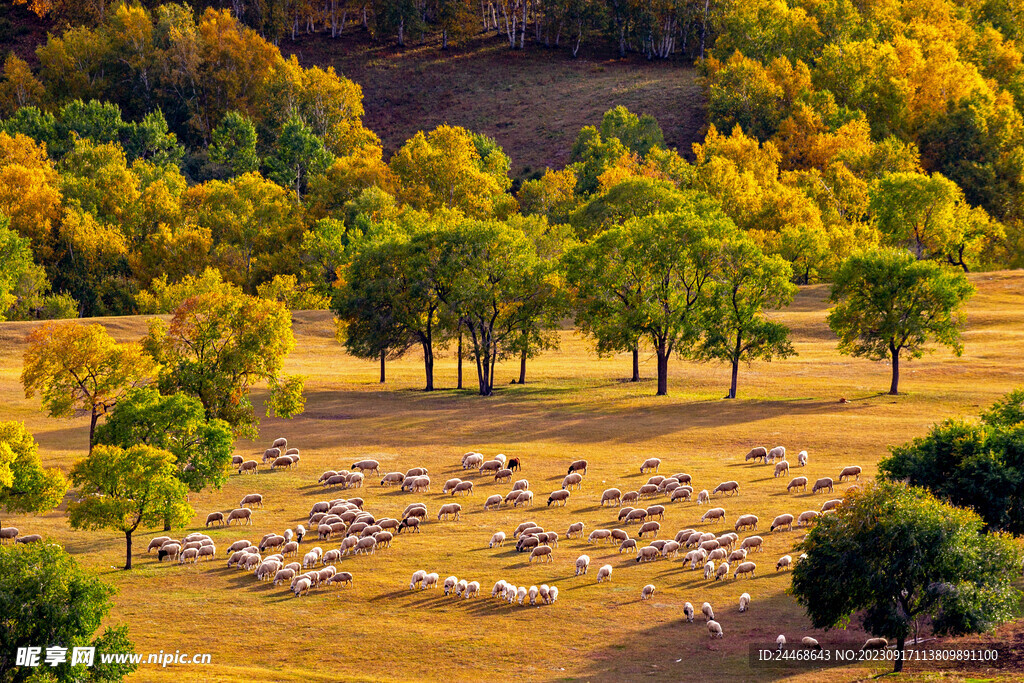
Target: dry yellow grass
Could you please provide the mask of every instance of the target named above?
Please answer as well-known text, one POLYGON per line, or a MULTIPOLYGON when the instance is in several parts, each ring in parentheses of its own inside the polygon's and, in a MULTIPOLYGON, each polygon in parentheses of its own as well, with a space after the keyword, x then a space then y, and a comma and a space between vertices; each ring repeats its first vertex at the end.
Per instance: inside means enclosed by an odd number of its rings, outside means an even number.
MULTIPOLYGON (((774 480, 770 467, 742 462, 750 446, 784 444, 791 454, 808 449, 811 463, 792 475, 835 476, 844 465, 861 464, 868 480, 889 445, 907 440, 946 416, 972 415, 1024 380, 1024 272, 972 275, 979 291, 970 305, 963 358, 941 351, 907 366, 900 398, 883 395, 889 379, 886 365, 839 356, 825 320, 825 287, 803 288, 792 307, 778 316, 792 326, 798 358, 743 369, 738 401, 723 401, 729 374, 725 367, 672 361, 669 397, 655 397, 653 382, 627 383, 628 357, 596 360, 588 342, 569 330, 561 334, 561 348, 530 363, 526 386, 503 386, 492 399, 446 390, 424 395, 420 362, 414 357, 388 364, 388 384, 378 385, 376 365, 346 356, 333 339, 329 313, 304 312, 294 315, 298 344, 287 369, 308 376, 306 414, 290 421, 264 419, 260 443, 239 442, 236 451, 253 457, 278 435, 303 451, 299 469, 232 477, 222 489, 193 496, 196 518, 187 532, 201 527, 208 511, 232 509, 246 492, 262 492, 267 502, 250 527, 210 530, 219 546, 303 523, 313 502, 345 495, 325 492, 315 484, 320 472, 373 456, 389 471, 427 466, 435 483, 431 494, 418 496, 379 487, 371 476, 358 494, 375 515, 398 517, 407 503, 423 499, 431 512, 422 534, 397 536, 391 549, 339 563, 356 576, 353 588, 323 590, 297 599, 217 561, 183 568, 139 553, 134 571, 122 572, 123 539, 113 533, 72 531, 61 511, 38 517, 4 517, 3 522, 61 541, 82 563, 119 588, 111 621, 127 622, 138 651, 211 652, 214 665, 202 668, 141 666, 135 680, 410 680, 476 680, 497 675, 536 680, 697 680, 713 672, 716 680, 766 680, 783 674, 748 669, 747 642, 814 634, 823 644, 858 640, 862 632, 812 632, 801 608, 785 593, 790 575, 773 571, 776 559, 791 549, 801 532, 767 534, 773 515, 819 508, 828 494, 785 494, 786 477, 774 480), (689 472, 697 490, 736 478, 742 494, 719 502, 730 514, 727 524, 706 525, 714 531, 731 530, 737 514, 757 513, 766 542, 756 579, 714 583, 670 560, 640 565, 611 547, 561 540, 552 563, 531 565, 511 548, 488 550, 490 534, 530 519, 562 534, 571 521, 583 520, 589 529, 615 526, 615 510, 596 506, 604 487, 635 488, 646 481, 638 466, 649 455, 663 459, 662 474, 689 472), (468 450, 519 457, 538 499, 532 509, 482 511, 485 496, 510 488, 473 475, 478 485, 460 522, 436 522, 441 482, 463 474, 459 458, 468 450), (454 601, 437 591, 408 591, 409 575, 419 568, 481 582, 486 595, 499 577, 521 585, 552 583, 562 591, 556 605, 538 608, 508 606, 491 600, 454 601), (558 487, 570 460, 589 459, 591 470, 565 509, 544 507, 547 493, 558 487), (711 601, 727 637, 711 642, 702 623, 685 624, 680 606, 711 601), (593 558, 590 575, 574 579, 573 562, 584 551, 593 558), (596 568, 609 561, 616 569, 611 584, 595 585, 596 568), (736 600, 744 590, 754 597, 750 611, 739 615, 736 600), (650 582, 659 588, 653 601, 639 602, 640 588, 650 582)), ((24 420, 39 442, 45 463, 67 468, 86 451, 87 420, 48 420, 35 400, 25 400, 18 381, 28 323, 0 324, 0 388, 4 419, 24 420)), ((697 522, 705 507, 669 503, 662 538, 697 522)), ((802 674, 802 681, 853 680, 879 672, 879 667, 834 669, 802 674)), ((104 319, 118 339, 138 338, 145 330, 144 318, 104 319)), ((449 355, 438 363, 437 380, 441 387, 454 385, 454 359, 449 355)), ((518 367, 499 366, 499 384, 512 379, 518 367)), ((160 530, 139 532, 137 549, 160 530)), ((655 361, 646 357, 642 373, 652 376, 655 361)))

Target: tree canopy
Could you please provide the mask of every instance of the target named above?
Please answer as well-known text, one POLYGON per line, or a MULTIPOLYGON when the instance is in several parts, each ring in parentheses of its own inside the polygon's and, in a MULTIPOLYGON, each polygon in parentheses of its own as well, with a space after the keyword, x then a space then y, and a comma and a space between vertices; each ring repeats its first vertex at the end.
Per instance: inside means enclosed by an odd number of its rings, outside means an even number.
POLYGON ((52 509, 61 503, 69 484, 61 471, 55 468, 43 469, 35 440, 22 423, 14 421, 0 422, 0 507, 10 513, 41 513, 52 509))

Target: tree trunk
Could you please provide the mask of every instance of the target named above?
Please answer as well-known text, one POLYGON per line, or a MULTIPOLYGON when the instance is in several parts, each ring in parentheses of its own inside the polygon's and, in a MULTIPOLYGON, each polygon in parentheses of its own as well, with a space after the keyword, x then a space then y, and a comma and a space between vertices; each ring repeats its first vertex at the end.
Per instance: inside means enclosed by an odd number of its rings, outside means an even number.
POLYGON ((731 384, 728 399, 735 399, 737 391, 738 371, 742 347, 742 333, 737 330, 736 341, 733 356, 731 362, 731 384))
POLYGON ((434 387, 433 375, 434 365, 432 346, 428 341, 423 341, 423 347, 425 368, 426 380, 425 392, 433 391, 434 387))
POLYGON ((125 570, 132 570, 132 531, 125 531, 126 543, 126 563, 124 567, 125 570))
POLYGON ((903 656, 905 645, 905 638, 901 636, 897 638, 897 655, 894 661, 894 673, 900 673, 903 669, 903 656))
POLYGON ((442 33, 442 44, 441 46, 443 50, 448 50, 448 45, 447 30, 443 28, 442 33))
POLYGON ((457 389, 463 389, 463 333, 460 325, 458 336, 457 357, 457 389))
POLYGON ((518 383, 521 385, 525 384, 526 380, 526 372, 527 354, 527 350, 524 348, 521 353, 520 362, 520 371, 518 383))
POLYGON ((889 392, 890 395, 898 395, 899 371, 899 351, 894 345, 890 344, 891 357, 892 361, 892 367, 891 384, 889 392))
POLYGON ((165 516, 164 521, 164 525, 163 530, 166 531, 170 531, 171 529, 170 518, 165 516))
POLYGON ((639 365, 639 350, 638 345, 633 347, 632 352, 632 375, 631 382, 640 382, 639 365))
POLYGON ((92 410, 90 426, 89 439, 89 453, 91 453, 94 441, 94 435, 99 415, 94 405, 92 410))
POLYGON ((656 395, 661 396, 667 395, 667 379, 669 352, 667 345, 663 340, 657 344, 657 380, 658 386, 656 395))
POLYGON ((386 351, 382 350, 380 354, 380 380, 379 380, 381 384, 385 383, 386 379, 385 369, 386 351))

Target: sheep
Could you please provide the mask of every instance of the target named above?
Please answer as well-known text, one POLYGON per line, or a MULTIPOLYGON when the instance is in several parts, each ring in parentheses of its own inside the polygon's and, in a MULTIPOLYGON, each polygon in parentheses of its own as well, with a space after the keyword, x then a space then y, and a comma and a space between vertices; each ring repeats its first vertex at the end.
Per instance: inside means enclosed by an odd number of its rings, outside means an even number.
POLYGON ((584 475, 587 474, 588 464, 587 460, 578 460, 571 463, 568 469, 567 474, 571 474, 578 471, 582 471, 584 475))
POLYGON ((756 515, 750 514, 740 515, 734 526, 735 530, 738 531, 742 529, 756 529, 759 519, 756 515))
POLYGON ((194 563, 198 557, 198 548, 189 548, 182 551, 179 556, 179 563, 182 564, 190 561, 194 563))
POLYGON ((402 485, 406 476, 400 472, 389 472, 384 475, 380 482, 380 486, 390 486, 396 484, 402 485))
POLYGON ((834 484, 832 479, 828 477, 824 477, 816 481, 812 489, 812 493, 816 493, 820 490, 827 489, 829 493, 832 493, 833 491, 834 484))
POLYGON ((499 509, 502 501, 502 497, 499 493, 488 497, 484 504, 484 510, 499 509))
POLYGON ((467 584, 463 595, 464 599, 468 599, 471 597, 479 597, 480 587, 480 583, 477 581, 472 581, 467 584))
POLYGON ((517 471, 522 469, 522 465, 521 458, 513 458, 507 461, 507 468, 513 471, 517 471))
POLYGON ((641 595, 641 601, 645 601, 649 599, 654 595, 656 588, 653 584, 647 584, 642 588, 641 595))
POLYGON ((308 594, 308 592, 312 586, 312 581, 308 578, 301 578, 295 582, 292 588, 295 596, 297 597, 303 593, 308 594))
POLYGON ((521 523, 514 531, 513 534, 513 538, 516 538, 527 530, 535 527, 539 528, 535 522, 531 521, 521 523))
POLYGON ((727 481, 719 484, 711 493, 711 495, 718 493, 733 493, 734 495, 738 495, 739 489, 739 484, 735 481, 727 481))
POLYGON ((714 562, 709 560, 705 562, 704 571, 704 580, 710 579, 714 575, 715 567, 714 562))
POLYGON ((241 463, 238 467, 238 474, 248 473, 257 474, 258 464, 257 460, 249 460, 241 463))
POLYGON ((577 559, 575 563, 575 576, 579 576, 581 574, 585 574, 588 572, 590 560, 589 556, 585 555, 580 555, 577 559))
POLYGON ((706 503, 710 503, 710 493, 705 489, 698 494, 697 502, 698 506, 706 503))
POLYGON ((444 596, 449 596, 453 594, 459 581, 457 577, 453 576, 449 576, 444 580, 443 587, 443 592, 444 596))
POLYGON ((714 621, 715 616, 712 607, 709 602, 704 602, 701 610, 706 622, 714 621))
POLYGON ((511 490, 504 498, 504 502, 507 504, 512 503, 513 505, 518 498, 521 491, 515 490, 511 490))
POLYGON ((263 540, 259 545, 259 550, 262 552, 269 548, 276 548, 284 545, 285 541, 284 536, 273 534, 263 540))
POLYGON ((273 577, 273 586, 276 586, 280 583, 286 581, 291 581, 295 576, 295 572, 293 569, 283 568, 277 570, 273 577))
MULTIPOLYGON (((633 507, 626 506, 621 508, 618 513, 617 520, 620 521, 627 519, 630 514, 634 511, 633 507)), ((646 511, 644 511, 644 516, 646 516, 646 511)))
POLYGON ((654 537, 657 538, 661 526, 659 522, 653 521, 648 521, 641 526, 638 533, 638 537, 641 538, 648 533, 653 533, 654 537))
POLYGON ((531 586, 528 590, 528 594, 529 604, 534 605, 536 604, 536 601, 539 595, 539 590, 537 586, 531 586))
POLYGON ((855 477, 858 481, 862 470, 860 466, 849 466, 842 469, 839 476, 839 482, 843 482, 847 477, 855 477))
POLYGON ((821 647, 816 639, 812 637, 806 636, 801 639, 801 643, 804 648, 815 650, 821 650, 821 647))
POLYGON ((413 590, 419 587, 427 576, 427 572, 424 570, 416 570, 412 575, 409 586, 409 590, 413 590))
POLYGON ((468 453, 463 457, 462 464, 462 469, 477 469, 484 460, 482 454, 473 452, 474 453, 468 453))
POLYGON ((528 594, 528 590, 524 585, 518 588, 516 595, 516 599, 519 605, 523 604, 528 594))
POLYGON ((516 481, 513 485, 512 490, 515 491, 524 491, 529 490, 529 481, 525 479, 516 481))
POLYGON ((270 448, 266 449, 262 457, 262 461, 265 465, 268 461, 272 461, 282 456, 284 452, 279 448, 270 448))
POLYGON ((750 548, 754 548, 759 551, 763 549, 763 540, 761 536, 750 536, 743 540, 740 547, 745 550, 749 550, 750 548))
POLYGON ((625 517, 625 523, 628 524, 632 522, 645 522, 648 515, 646 509, 629 509, 629 511, 625 517))
POLYGON ((567 474, 563 479, 561 488, 566 489, 574 487, 579 491, 582 487, 583 476, 578 473, 567 474))
POLYGON ((784 634, 780 634, 776 640, 778 650, 782 650, 786 644, 787 640, 784 634))
POLYGON ((518 541, 516 545, 516 551, 519 552, 534 548, 542 544, 538 537, 531 534, 523 534, 518 541))
POLYGON ((797 461, 799 466, 803 467, 807 465, 808 459, 808 451, 804 450, 798 453, 797 461))
POLYGON ((227 525, 230 525, 233 520, 238 520, 239 524, 245 519, 246 523, 252 525, 252 511, 247 508, 239 508, 230 512, 227 517, 227 525))
POLYGON ((283 437, 274 440, 272 444, 272 448, 284 449, 287 448, 287 439, 283 437))
POLYGON ((442 488, 442 493, 448 493, 452 491, 456 486, 462 482, 462 480, 458 478, 454 478, 446 481, 442 488))
POLYGON ((379 464, 376 460, 368 459, 369 460, 364 460, 354 463, 351 468, 353 470, 359 470, 362 472, 373 472, 379 475, 379 464))
POLYGON ((288 541, 282 549, 282 555, 297 555, 299 546, 298 542, 292 541, 288 541))
POLYGON ((888 642, 886 638, 876 637, 867 639, 861 649, 862 651, 866 650, 883 649, 888 648, 888 642))
POLYGON ((330 577, 330 582, 333 586, 335 584, 343 586, 352 584, 353 576, 350 572, 339 572, 330 577))
POLYGON ((553 503, 561 503, 562 507, 566 507, 570 494, 569 490, 562 489, 561 490, 553 491, 550 495, 547 502, 547 506, 551 507, 553 503))
POLYGON ((243 463, 244 459, 241 455, 236 454, 232 455, 231 466, 233 467, 237 467, 243 463))
POLYGON ((494 480, 496 483, 500 482, 504 483, 505 482, 511 481, 513 474, 512 470, 505 468, 497 471, 494 475, 494 480))
POLYGON ((664 506, 660 505, 651 505, 646 510, 648 517, 653 519, 656 515, 660 519, 664 519, 665 510, 664 506))
POLYGON ((714 580, 721 580, 727 578, 730 568, 729 562, 722 562, 718 567, 715 573, 714 580))
POLYGON ((713 508, 708 510, 702 516, 700 520, 702 523, 710 519, 710 520, 714 521, 719 519, 724 521, 726 518, 726 511, 722 508, 713 508))
POLYGON ((658 458, 649 458, 642 463, 640 467, 641 474, 645 473, 653 469, 656 473, 661 466, 661 460, 658 458))
POLYGON ((572 538, 577 537, 582 538, 585 525, 583 522, 577 522, 570 525, 567 530, 566 534, 566 538, 572 538))
POLYGON ((842 499, 832 499, 822 504, 822 512, 826 512, 837 508, 841 506, 843 502, 842 499))
POLYGON ((423 579, 422 583, 421 588, 425 590, 425 589, 436 588, 440 576, 436 573, 431 573, 426 575, 423 579))
POLYGON ((659 548, 649 545, 638 550, 635 560, 637 563, 654 561, 659 557, 660 553, 659 548))
POLYGON ((689 500, 692 494, 692 488, 685 486, 680 486, 675 488, 670 495, 670 501, 683 500, 689 500))
POLYGON ((783 460, 775 464, 774 473, 774 477, 777 478, 783 474, 788 474, 789 470, 789 464, 787 460, 783 460))
POLYGON ((777 561, 776 568, 777 572, 784 568, 792 568, 792 557, 788 554, 783 556, 777 561))
POLYGON ((819 513, 812 510, 802 512, 798 517, 797 522, 798 526, 808 526, 814 522, 819 515, 819 513))
POLYGON ((624 505, 627 503, 635 503, 639 501, 640 495, 638 491, 630 491, 623 494, 620 499, 620 505, 624 505))
POLYGON ((361 488, 364 480, 364 474, 361 472, 353 472, 345 476, 345 488, 361 488))
POLYGON ((628 538, 628 534, 624 531, 620 529, 613 529, 611 532, 611 537, 612 541, 623 541, 628 538))
POLYGON ((791 514, 786 513, 777 516, 773 521, 769 530, 773 532, 777 529, 786 528, 786 530, 792 531, 792 525, 795 517, 791 514))
POLYGON ((431 480, 428 476, 419 476, 409 481, 408 476, 406 481, 410 486, 411 493, 422 493, 429 492, 431 480))
POLYGON ((661 485, 667 478, 661 475, 657 475, 649 478, 647 484, 658 486, 660 487, 661 485))
POLYGON ((639 497, 645 497, 650 496, 657 493, 658 489, 657 485, 651 484, 646 484, 641 486, 638 491, 639 497))
POLYGON ((748 609, 751 599, 749 593, 744 592, 739 599, 739 612, 743 613, 748 609))
POLYGON ((492 537, 488 546, 490 548, 498 547, 502 547, 506 537, 505 532, 499 531, 494 533, 492 537))
POLYGON ((718 561, 727 559, 727 549, 720 547, 718 547, 711 550, 708 555, 707 559, 710 561, 718 561))
POLYGON ((302 565, 303 569, 315 566, 316 562, 319 560, 319 556, 315 551, 310 551, 305 554, 303 558, 302 565))
POLYGON ((779 460, 785 459, 786 449, 784 446, 777 446, 768 451, 765 461, 767 463, 773 462, 778 459, 779 460))
POLYGON ((637 551, 637 541, 634 539, 627 539, 622 541, 619 547, 619 554, 629 550, 637 551))
POLYGON ((689 602, 685 602, 683 608, 684 617, 688 623, 693 623, 694 610, 692 604, 689 602))
POLYGON ((759 459, 763 461, 767 458, 768 452, 766 448, 762 446, 757 446, 759 447, 755 447, 747 453, 745 457, 745 461, 755 460, 755 461, 759 459))
POLYGON ((737 578, 741 574, 747 574, 749 573, 751 577, 753 577, 756 569, 756 563, 749 561, 745 561, 738 565, 736 570, 734 574, 734 579, 737 578))
POLYGON ((518 496, 514 501, 513 506, 517 508, 520 504, 527 505, 532 505, 534 495, 532 491, 526 490, 520 492, 518 496))
POLYGON ((731 562, 741 561, 746 558, 747 552, 746 548, 740 548, 730 552, 727 558, 726 558, 728 562, 733 563, 731 562))
POLYGON ((459 503, 450 503, 440 506, 437 517, 438 521, 445 519, 454 519, 454 521, 459 521, 462 507, 459 503))
POLYGON ((495 460, 499 460, 502 464, 504 466, 507 460, 507 456, 499 453, 499 454, 495 455, 494 458, 495 460))
POLYGON ((484 474, 486 472, 496 472, 502 469, 505 469, 503 463, 499 460, 491 460, 481 464, 478 470, 480 474, 484 474))
POLYGON ((281 467, 288 469, 297 461, 298 456, 281 456, 283 457, 275 458, 271 463, 271 471, 281 467))
POLYGON ((533 549, 527 561, 530 563, 536 558, 541 558, 542 560, 546 557, 548 562, 553 561, 552 552, 552 548, 547 545, 539 545, 533 549))
MULTIPOLYGON (((151 539, 147 549, 147 553, 154 549, 159 549, 166 543, 172 541, 171 537, 163 536, 151 539)), ((0 541, 5 540, 10 540, 16 538, 18 534, 18 529, 11 527, 0 529, 0 541)), ((241 548, 235 548, 236 550, 241 548)))
POLYGON ((375 554, 377 543, 376 539, 373 536, 360 538, 358 541, 355 548, 354 554, 375 554))
POLYGON ((503 580, 498 580, 494 585, 491 596, 494 597, 498 597, 500 593, 503 595, 507 586, 507 582, 503 580))
POLYGON ((787 486, 787 493, 791 492, 794 488, 806 491, 808 481, 807 477, 801 476, 792 479, 787 486))
POLYGON ((612 565, 606 564, 599 569, 597 575, 597 583, 601 583, 604 581, 610 581, 613 570, 612 565))

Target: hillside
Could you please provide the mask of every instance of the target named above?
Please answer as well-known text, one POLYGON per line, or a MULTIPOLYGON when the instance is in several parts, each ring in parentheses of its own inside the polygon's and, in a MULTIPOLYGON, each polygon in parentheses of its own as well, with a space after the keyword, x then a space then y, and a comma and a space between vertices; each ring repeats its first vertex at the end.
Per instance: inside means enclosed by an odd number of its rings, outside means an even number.
POLYGON ((363 87, 366 125, 383 139, 387 156, 419 130, 427 130, 446 122, 494 137, 511 157, 514 177, 566 165, 574 138, 584 125, 598 125, 604 112, 620 104, 634 112, 652 114, 663 129, 667 143, 688 156, 691 143, 699 141, 704 123, 703 99, 694 68, 666 62, 651 63, 635 55, 621 60, 599 51, 584 52, 575 60, 563 50, 548 50, 530 43, 525 50, 513 51, 493 32, 443 52, 435 41, 400 49, 393 45, 373 43, 363 31, 353 31, 335 40, 325 33, 302 36, 297 42, 281 41, 283 55, 295 54, 303 65, 331 66, 363 87))

